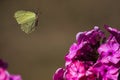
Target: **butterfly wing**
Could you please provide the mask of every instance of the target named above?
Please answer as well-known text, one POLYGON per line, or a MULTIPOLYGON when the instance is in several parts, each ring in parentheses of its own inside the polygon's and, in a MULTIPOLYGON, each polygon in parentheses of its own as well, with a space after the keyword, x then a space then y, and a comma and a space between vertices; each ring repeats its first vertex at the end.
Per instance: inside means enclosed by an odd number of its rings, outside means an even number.
POLYGON ((19 25, 20 23, 21 27, 22 31, 23 31, 28 34, 35 30, 35 26, 37 19, 37 15, 33 12, 21 10, 14 13, 16 14, 14 16, 16 20, 18 23, 19 25))
POLYGON ((21 30, 28 34, 34 31, 35 30, 35 26, 34 28, 36 22, 34 21, 30 21, 30 22, 22 24, 21 25, 21 30))
POLYGON ((18 23, 19 24, 23 24, 28 22, 33 21, 36 19, 36 14, 33 12, 20 10, 20 11, 15 12, 15 15, 14 16, 18 23))

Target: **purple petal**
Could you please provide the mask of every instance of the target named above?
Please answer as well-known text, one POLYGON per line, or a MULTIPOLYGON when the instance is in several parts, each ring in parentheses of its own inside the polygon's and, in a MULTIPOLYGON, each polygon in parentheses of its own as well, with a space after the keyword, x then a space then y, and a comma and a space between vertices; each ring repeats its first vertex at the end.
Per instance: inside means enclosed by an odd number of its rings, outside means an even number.
POLYGON ((22 80, 20 75, 10 75, 10 80, 22 80))
POLYGON ((8 63, 4 61, 1 59, 0 60, 0 68, 2 68, 6 69, 8 67, 8 63))
POLYGON ((64 72, 64 69, 62 68, 58 68, 55 73, 53 77, 53 80, 64 80, 63 76, 64 72))

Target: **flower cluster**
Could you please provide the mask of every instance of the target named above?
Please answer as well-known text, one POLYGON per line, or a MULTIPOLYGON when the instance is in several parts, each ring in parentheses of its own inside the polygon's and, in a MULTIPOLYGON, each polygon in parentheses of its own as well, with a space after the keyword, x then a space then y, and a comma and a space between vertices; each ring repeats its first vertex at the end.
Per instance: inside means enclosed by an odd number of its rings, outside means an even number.
POLYGON ((12 76, 7 70, 8 64, 2 60, 0 58, 0 80, 22 80, 20 75, 16 75, 12 74, 12 76))
POLYGON ((96 26, 92 30, 83 32, 79 32, 76 36, 76 40, 77 42, 72 44, 69 50, 69 52, 65 57, 65 68, 58 68, 53 77, 53 80, 119 80, 119 76, 120 62, 120 31, 119 31, 116 29, 110 27, 106 25, 104 27, 110 34, 108 38, 106 38, 105 33, 96 26))

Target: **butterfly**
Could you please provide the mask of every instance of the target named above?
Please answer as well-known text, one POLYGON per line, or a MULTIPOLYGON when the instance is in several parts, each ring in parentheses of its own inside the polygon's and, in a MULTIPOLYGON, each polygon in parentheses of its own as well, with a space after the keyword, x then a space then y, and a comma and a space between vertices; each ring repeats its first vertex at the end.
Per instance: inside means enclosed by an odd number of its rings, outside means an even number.
POLYGON ((16 19, 17 23, 21 25, 21 30, 28 34, 34 31, 35 30, 35 26, 37 26, 38 22, 38 15, 35 13, 30 11, 20 10, 18 11, 16 11, 14 15, 15 19, 16 19))

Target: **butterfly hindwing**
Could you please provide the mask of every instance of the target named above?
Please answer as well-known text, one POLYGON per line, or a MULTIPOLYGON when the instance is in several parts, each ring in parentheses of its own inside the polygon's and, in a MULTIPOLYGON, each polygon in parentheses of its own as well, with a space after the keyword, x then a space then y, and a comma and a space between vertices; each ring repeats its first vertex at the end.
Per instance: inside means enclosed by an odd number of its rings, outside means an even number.
POLYGON ((28 34, 34 31, 35 29, 34 25, 35 27, 35 21, 31 21, 28 23, 21 24, 21 27, 22 31, 23 31, 28 34))

